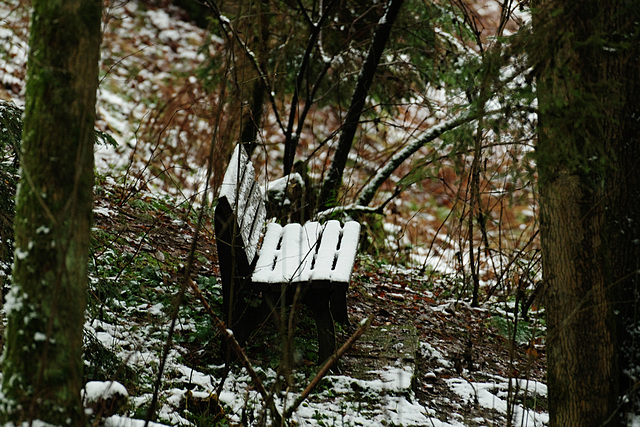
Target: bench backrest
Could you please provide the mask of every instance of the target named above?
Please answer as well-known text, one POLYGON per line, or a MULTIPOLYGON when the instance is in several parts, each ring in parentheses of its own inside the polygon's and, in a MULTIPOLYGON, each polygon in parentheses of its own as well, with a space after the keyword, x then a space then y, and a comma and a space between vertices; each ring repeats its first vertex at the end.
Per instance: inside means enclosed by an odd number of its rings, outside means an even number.
POLYGON ((256 180, 255 171, 249 157, 242 145, 238 144, 235 148, 223 180, 215 212, 215 225, 219 256, 225 257, 225 254, 231 254, 232 259, 220 259, 221 263, 230 263, 235 264, 235 273, 244 276, 250 275, 256 254, 261 232, 266 219, 266 210, 264 198, 258 182, 256 180))

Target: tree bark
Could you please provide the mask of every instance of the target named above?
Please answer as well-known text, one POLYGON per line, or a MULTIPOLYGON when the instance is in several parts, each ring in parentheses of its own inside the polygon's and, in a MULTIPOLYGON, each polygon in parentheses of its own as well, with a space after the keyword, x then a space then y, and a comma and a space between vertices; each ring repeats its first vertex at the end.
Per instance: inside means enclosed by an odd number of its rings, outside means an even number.
POLYGON ((540 109, 537 153, 540 193, 541 231, 548 330, 547 344, 550 426, 581 425, 587 426, 626 425, 626 414, 632 414, 637 407, 623 402, 637 400, 637 396, 629 394, 638 378, 638 345, 631 330, 637 328, 638 322, 632 314, 637 310, 638 296, 639 234, 640 178, 632 159, 640 153, 637 97, 638 93, 638 7, 627 2, 546 0, 539 2, 540 11, 534 20, 536 37, 534 41, 540 74, 538 82, 538 97, 540 109))
POLYGON ((92 214, 93 152, 95 113, 102 5, 100 0, 33 0, 21 165, 20 183, 16 198, 15 237, 15 255, 12 287, 6 307, 8 320, 7 341, 4 356, 2 390, 5 398, 0 411, 0 418, 17 423, 39 419, 55 425, 84 425, 84 413, 80 399, 82 383, 82 343, 87 277, 87 266, 92 214))
MULTIPOLYGON (((241 80, 237 83, 242 89, 241 93, 246 91, 249 95, 242 95, 242 104, 247 106, 243 108, 241 124, 242 122, 242 127, 240 135, 240 141, 244 146, 249 156, 252 156, 257 144, 257 139, 259 130, 262 123, 265 98, 265 92, 271 89, 264 86, 264 81, 254 74, 257 71, 249 65, 250 61, 248 59, 242 61, 246 70, 241 73, 241 80)), ((257 52, 259 65, 259 70, 266 70, 267 54, 270 32, 268 14, 268 2, 263 0, 252 6, 256 10, 251 12, 258 16, 256 28, 247 29, 247 32, 254 31, 254 36, 257 40, 257 44, 258 48, 257 52)), ((246 51, 242 53, 246 56, 246 51)))
POLYGON ((321 204, 320 211, 336 205, 338 191, 342 183, 342 178, 348 157, 358 126, 361 115, 379 62, 390 35, 391 30, 400 10, 404 0, 390 0, 384 15, 380 20, 374 34, 369 51, 355 87, 344 123, 336 151, 333 160, 323 183, 319 200, 321 204))
POLYGON ((616 405, 616 384, 613 380, 616 367, 612 311, 607 288, 609 284, 604 270, 605 254, 602 240, 603 232, 602 192, 593 192, 580 176, 561 171, 542 185, 540 189, 541 209, 541 229, 546 300, 548 336, 547 341, 549 407, 553 425, 601 425, 616 405))
POLYGON ((635 24, 635 33, 629 37, 628 47, 618 65, 620 85, 616 92, 623 93, 618 111, 619 117, 613 124, 611 130, 616 138, 611 154, 615 165, 607 175, 608 179, 605 189, 607 200, 606 215, 607 248, 610 253, 608 263, 614 289, 618 359, 619 367, 617 378, 620 385, 619 396, 626 395, 625 404, 621 406, 613 421, 626 425, 627 416, 640 413, 640 395, 637 389, 640 379, 640 320, 638 316, 640 293, 640 172, 638 165, 640 154, 640 80, 640 30, 637 23, 640 22, 640 8, 634 3, 629 10, 622 9, 621 14, 624 19, 619 28, 623 31, 631 23, 635 24))

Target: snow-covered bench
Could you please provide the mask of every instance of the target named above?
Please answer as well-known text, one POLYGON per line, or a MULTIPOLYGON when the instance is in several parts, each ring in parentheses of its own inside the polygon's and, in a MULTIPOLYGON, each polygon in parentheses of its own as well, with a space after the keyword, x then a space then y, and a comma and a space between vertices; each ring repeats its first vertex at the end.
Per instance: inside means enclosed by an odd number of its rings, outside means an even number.
POLYGON ((240 341, 246 339, 251 331, 261 320, 260 309, 247 303, 251 295, 264 297, 272 303, 285 301, 289 304, 295 295, 309 307, 317 326, 319 349, 319 363, 327 359, 336 349, 334 321, 347 322, 346 294, 355 259, 361 226, 353 220, 342 225, 334 220, 322 224, 318 222, 294 223, 283 226, 274 222, 267 224, 264 237, 262 233, 267 216, 264 197, 255 176, 255 171, 244 149, 240 144, 235 149, 224 177, 215 212, 215 226, 223 289, 224 319, 240 341), (262 246, 257 249, 262 236, 262 246))

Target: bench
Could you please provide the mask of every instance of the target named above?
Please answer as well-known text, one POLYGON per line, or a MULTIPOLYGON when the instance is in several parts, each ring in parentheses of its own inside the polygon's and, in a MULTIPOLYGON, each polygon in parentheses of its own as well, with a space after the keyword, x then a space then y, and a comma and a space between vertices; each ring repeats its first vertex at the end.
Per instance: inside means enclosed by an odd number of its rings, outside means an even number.
POLYGON ((296 297, 310 309, 317 327, 319 363, 325 361, 336 349, 334 320, 348 324, 346 296, 359 240, 360 225, 353 220, 342 225, 334 219, 323 224, 313 221, 304 224, 292 223, 283 226, 274 222, 268 223, 264 235, 262 233, 267 217, 266 203, 252 164, 242 145, 237 144, 224 177, 215 211, 215 228, 223 291, 224 319, 228 328, 232 330, 239 342, 245 341, 251 332, 263 319, 265 301, 269 303, 269 310, 280 304, 288 304, 296 297), (253 303, 257 298, 259 305, 253 303))

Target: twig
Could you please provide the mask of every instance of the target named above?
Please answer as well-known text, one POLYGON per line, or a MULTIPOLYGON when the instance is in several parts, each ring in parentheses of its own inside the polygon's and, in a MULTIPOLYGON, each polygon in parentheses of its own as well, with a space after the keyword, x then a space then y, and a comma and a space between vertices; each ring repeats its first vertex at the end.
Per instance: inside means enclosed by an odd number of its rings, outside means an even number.
POLYGON ((359 328, 347 341, 344 345, 333 354, 321 368, 313 379, 293 404, 292 406, 285 411, 284 418, 287 419, 291 417, 293 413, 303 402, 345 352, 348 351, 361 335, 367 330, 371 323, 374 315, 372 313, 359 328))
POLYGON ((189 278, 187 278, 188 283, 196 296, 201 302, 206 311, 213 320, 215 326, 227 343, 236 354, 241 364, 247 371, 253 382, 253 385, 269 407, 273 414, 277 425, 281 425, 282 418, 273 401, 269 396, 261 380, 251 365, 246 355, 235 338, 232 331, 228 329, 222 320, 216 315, 196 284, 189 278))

